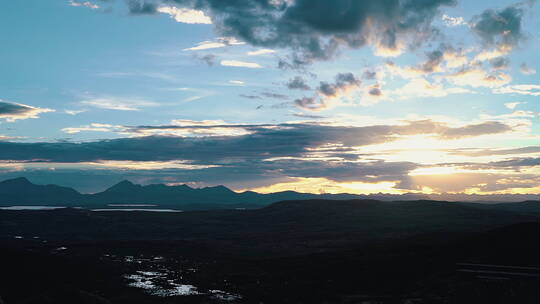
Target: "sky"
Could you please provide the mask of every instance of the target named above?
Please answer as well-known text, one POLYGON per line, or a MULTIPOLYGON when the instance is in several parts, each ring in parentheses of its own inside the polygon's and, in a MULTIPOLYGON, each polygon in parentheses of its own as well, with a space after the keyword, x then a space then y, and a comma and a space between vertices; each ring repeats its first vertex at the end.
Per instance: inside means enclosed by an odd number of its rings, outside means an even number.
POLYGON ((540 193, 540 36, 540 6, 536 1, 376 0, 52 0, 0 1, 0 179, 24 176, 37 183, 67 185, 83 192, 98 192, 125 178, 140 184, 187 184, 194 187, 224 185, 237 191, 252 190, 260 192, 291 190, 318 193, 422 193, 513 194, 540 193))

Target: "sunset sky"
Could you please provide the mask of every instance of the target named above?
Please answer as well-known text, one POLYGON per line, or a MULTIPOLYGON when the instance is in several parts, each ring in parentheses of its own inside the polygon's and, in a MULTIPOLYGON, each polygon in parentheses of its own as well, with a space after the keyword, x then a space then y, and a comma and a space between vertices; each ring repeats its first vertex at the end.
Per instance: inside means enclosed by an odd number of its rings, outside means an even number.
POLYGON ((540 193, 540 73, 540 5, 536 1, 370 0, 42 0, 12 1, 0 1, 0 180, 24 175, 35 183, 58 183, 85 192, 97 192, 124 178, 142 184, 158 183, 187 184, 196 187, 224 184, 234 190, 372 193, 540 193))

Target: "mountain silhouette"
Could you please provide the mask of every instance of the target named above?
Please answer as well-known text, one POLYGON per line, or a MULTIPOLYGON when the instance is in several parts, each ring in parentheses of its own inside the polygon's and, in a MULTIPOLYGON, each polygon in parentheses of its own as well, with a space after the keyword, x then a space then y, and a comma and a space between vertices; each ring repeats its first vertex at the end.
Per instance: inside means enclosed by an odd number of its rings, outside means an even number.
POLYGON ((82 194, 71 188, 54 185, 37 185, 32 183, 24 177, 0 181, 0 206, 27 205, 42 205, 76 207, 105 207, 116 204, 149 204, 169 208, 187 210, 222 209, 239 208, 259 208, 275 202, 289 200, 323 199, 336 200, 361 199, 398 200, 427 199, 422 195, 409 194, 405 195, 385 195, 321 194, 300 193, 293 191, 287 191, 265 194, 249 191, 238 193, 222 185, 202 188, 193 188, 185 184, 169 186, 162 184, 139 185, 127 180, 122 181, 101 192, 93 194, 82 194))
MULTIPOLYGON (((124 180, 99 193, 91 194, 82 194, 71 188, 54 185, 36 185, 23 177, 0 181, 0 206, 32 205, 37 207, 42 205, 91 208, 97 207, 101 208, 117 204, 138 204, 155 205, 155 207, 188 210, 223 209, 246 208, 258 208, 282 201, 323 199, 328 200, 339 200, 368 199, 384 201, 397 201, 430 200, 428 195, 408 193, 400 195, 386 194, 381 193, 368 195, 342 194, 323 194, 301 193, 293 191, 287 191, 264 194, 251 191, 236 192, 222 185, 202 188, 193 188, 185 184, 172 186, 161 184, 139 185, 128 180, 124 180)), ((523 209, 537 209, 540 214, 540 208, 533 202, 526 205, 523 209)), ((513 209, 515 205, 501 205, 500 209, 513 209)), ((480 206, 479 207, 491 208, 494 206, 480 206)))
POLYGON ((36 185, 30 182, 27 178, 21 177, 0 182, 0 205, 19 205, 23 204, 40 205, 59 205, 71 206, 75 203, 79 202, 83 199, 83 195, 71 188, 54 185, 36 185))

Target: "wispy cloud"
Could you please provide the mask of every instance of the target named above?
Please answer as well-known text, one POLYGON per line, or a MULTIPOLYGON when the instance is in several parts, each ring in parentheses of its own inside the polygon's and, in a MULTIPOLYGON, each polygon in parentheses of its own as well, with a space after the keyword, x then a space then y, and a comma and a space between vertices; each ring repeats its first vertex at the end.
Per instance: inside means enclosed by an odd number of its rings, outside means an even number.
POLYGON ((142 77, 163 80, 173 82, 177 82, 178 78, 173 75, 167 73, 159 72, 153 72, 149 71, 145 72, 138 71, 134 72, 104 72, 96 74, 100 77, 111 78, 121 78, 142 77))
POLYGON ((514 109, 519 105, 523 103, 521 102, 509 102, 511 103, 506 103, 504 104, 506 108, 513 110, 514 109))
POLYGON ((85 7, 93 9, 99 9, 100 7, 100 6, 96 4, 89 1, 85 1, 69 0, 69 2, 68 2, 70 6, 79 7, 85 7))
POLYGON ((276 52, 275 50, 267 49, 259 49, 261 50, 251 51, 246 54, 249 56, 257 56, 262 55, 275 53, 276 52))
POLYGON ((90 98, 80 101, 80 104, 97 108, 104 109, 124 111, 138 111, 144 107, 150 107, 159 106, 159 104, 155 102, 139 98, 114 97, 107 96, 103 97, 98 97, 90 98))
POLYGON ((195 95, 197 96, 193 96, 183 99, 184 102, 190 102, 198 100, 204 97, 205 96, 195 95))
POLYGON ((414 97, 441 97, 446 96, 453 93, 470 93, 470 90, 463 89, 459 88, 445 88, 442 84, 438 83, 432 83, 423 78, 415 78, 402 87, 395 90, 391 93, 398 98, 403 99, 414 97))
POLYGON ((121 133, 127 130, 127 128, 122 126, 116 125, 96 123, 91 123, 90 125, 86 125, 78 127, 70 127, 61 129, 61 131, 70 134, 74 134, 82 132, 110 132, 121 133))
POLYGON ((87 111, 86 109, 78 110, 71 110, 67 109, 63 111, 65 112, 63 113, 69 114, 67 115, 72 115, 74 116, 87 111))
POLYGON ((219 63, 223 66, 235 67, 252 68, 263 68, 263 66, 257 63, 240 61, 236 60, 223 60, 219 63))
POLYGON ((488 73, 480 68, 465 68, 461 70, 445 76, 447 80, 454 84, 463 86, 480 87, 497 88, 507 84, 512 80, 511 76, 508 74, 500 71, 496 71, 492 73, 488 73))
POLYGON ((540 85, 534 84, 524 84, 520 85, 512 85, 494 89, 493 92, 497 94, 517 94, 521 95, 540 96, 540 85))
POLYGON ((210 49, 221 48, 234 45, 242 45, 246 43, 244 42, 239 41, 234 38, 230 37, 222 37, 220 38, 219 38, 215 41, 204 41, 197 44, 196 46, 188 48, 182 49, 185 51, 194 51, 205 50, 210 49))

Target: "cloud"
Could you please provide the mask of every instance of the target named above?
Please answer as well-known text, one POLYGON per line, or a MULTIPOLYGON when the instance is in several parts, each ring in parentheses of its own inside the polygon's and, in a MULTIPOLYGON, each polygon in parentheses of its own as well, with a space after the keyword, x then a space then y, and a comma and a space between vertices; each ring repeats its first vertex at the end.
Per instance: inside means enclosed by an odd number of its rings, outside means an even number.
POLYGON ((513 112, 508 114, 494 115, 481 114, 479 118, 490 120, 505 120, 519 118, 533 118, 535 117, 535 113, 531 111, 515 111, 513 112))
POLYGON ((64 109, 64 113, 66 113, 66 114, 74 116, 79 114, 82 113, 86 112, 87 110, 84 109, 80 110, 70 110, 66 109, 65 111, 64 109))
POLYGON ((513 148, 491 149, 465 149, 453 151, 452 153, 467 156, 473 157, 490 156, 495 156, 500 155, 504 156, 508 155, 525 154, 535 154, 540 153, 540 146, 526 146, 528 147, 513 148))
POLYGON ((439 136, 443 139, 453 139, 478 136, 482 135, 497 134, 509 132, 514 129, 510 126, 501 122, 493 121, 489 121, 487 122, 479 123, 456 128, 450 128, 443 130, 439 136))
POLYGON ((474 57, 474 61, 480 62, 488 60, 492 60, 497 58, 503 56, 507 55, 511 50, 510 48, 505 47, 503 48, 488 50, 484 50, 479 53, 474 57))
POLYGON ((367 70, 362 74, 362 78, 366 80, 373 80, 377 79, 377 72, 375 71, 371 71, 367 70))
MULTIPOLYGON (((381 183, 389 184, 389 189, 416 189, 418 178, 411 181, 411 174, 426 166, 423 162, 427 154, 415 150, 423 143, 418 138, 432 139, 435 143, 460 141, 481 136, 497 136, 514 131, 513 126, 502 122, 491 121, 467 123, 453 123, 425 119, 401 121, 395 120, 362 126, 336 121, 331 121, 273 124, 234 124, 218 120, 212 121, 174 120, 169 125, 147 126, 121 126, 97 123, 66 129, 65 132, 113 132, 127 136, 123 138, 83 142, 0 142, 0 164, 7 163, 25 171, 24 176, 40 174, 36 170, 48 171, 55 167, 56 176, 73 176, 81 173, 81 169, 94 177, 102 175, 106 178, 124 176, 134 176, 147 182, 184 182, 223 183, 240 188, 269 185, 295 178, 321 178, 340 183, 368 183, 380 190, 381 183), (400 147, 415 156, 407 160, 393 160, 384 156, 389 154, 393 156, 400 151, 385 151, 385 146, 394 143, 398 146, 404 140, 410 140, 414 145, 409 144, 400 147)), ((504 155, 511 154, 513 159, 521 158, 520 153, 538 153, 538 146, 519 150, 461 150, 453 153, 502 154, 503 158, 488 158, 491 162, 507 160, 504 155)), ((514 164, 522 169, 534 162, 524 161, 514 164)), ((430 148, 439 156, 443 153, 430 143, 430 148)), ((529 154, 528 158, 534 158, 539 156, 529 154)), ((501 163, 497 167, 508 168, 501 163)), ((509 171, 514 169, 508 164, 509 171)))
POLYGON ((371 87, 368 92, 369 95, 379 97, 383 95, 379 85, 377 84, 371 87))
POLYGON ((521 95, 540 96, 540 85, 532 84, 523 84, 521 85, 514 85, 506 86, 493 90, 494 93, 499 94, 517 94, 521 95))
POLYGON ((425 53, 426 59, 423 63, 413 67, 400 67, 391 61, 386 62, 385 68, 393 74, 396 74, 403 78, 414 78, 433 73, 441 73, 445 72, 449 69, 457 68, 466 66, 469 62, 462 49, 456 49, 450 45, 446 44, 442 44, 436 49, 425 53))
POLYGON ((100 7, 100 6, 96 4, 89 1, 82 1, 70 0, 69 3, 70 6, 79 7, 85 7, 93 9, 99 9, 100 7))
POLYGON ((523 167, 540 166, 540 158, 535 158, 529 157, 527 158, 515 158, 508 160, 493 162, 488 163, 488 166, 505 167, 514 168, 519 167, 523 167))
POLYGON ((236 80, 229 80, 229 83, 236 85, 238 85, 242 86, 246 83, 244 81, 236 80))
POLYGON ((376 53, 397 55, 405 46, 413 45, 417 46, 434 34, 431 23, 441 7, 456 5, 456 0, 442 0, 422 1, 418 0, 400 1, 389 1, 371 0, 361 1, 339 0, 334 1, 318 0, 298 0, 294 1, 268 0, 231 2, 219 0, 204 0, 136 1, 132 0, 127 3, 133 14, 157 12, 159 4, 180 8, 201 10, 212 17, 214 25, 219 33, 245 41, 251 45, 266 48, 284 48, 294 51, 294 59, 307 63, 317 60, 326 60, 334 57, 340 47, 357 48, 369 45, 376 49, 376 53))
POLYGON ((504 105, 509 109, 513 110, 519 105, 524 103, 521 102, 513 102, 509 103, 505 103, 504 105))
POLYGON ((506 69, 508 68, 510 64, 510 60, 507 58, 503 57, 500 57, 490 60, 490 64, 492 67, 492 69, 497 70, 506 69))
POLYGON ((236 60, 223 60, 219 63, 223 66, 237 67, 250 68, 255 69, 262 68, 264 67, 257 63, 256 63, 240 61, 236 60))
POLYGON ((429 120, 408 121, 392 125, 374 125, 359 127, 347 125, 338 125, 334 126, 322 123, 252 124, 230 124, 220 121, 205 121, 175 120, 171 125, 157 126, 141 126, 133 127, 104 124, 96 124, 65 130, 72 132, 82 132, 88 127, 89 131, 97 131, 91 128, 103 128, 102 132, 113 129, 132 137, 81 143, 59 142, 24 143, 8 142, 0 142, 0 160, 28 161, 37 159, 50 162, 82 162, 106 160, 155 161, 186 160, 198 164, 211 164, 215 165, 225 162, 241 162, 260 161, 278 157, 305 157, 319 153, 341 157, 351 153, 348 157, 358 157, 353 148, 391 142, 407 136, 427 135, 444 140, 450 140, 511 132, 513 128, 503 122, 489 121, 481 123, 450 126, 446 123, 429 120), (329 149, 323 147, 335 147, 329 149))
POLYGON ((113 132, 120 133, 128 129, 127 127, 122 127, 124 126, 106 124, 96 123, 91 123, 93 124, 77 127, 70 127, 61 129, 61 131, 70 134, 74 134, 82 132, 113 132))
POLYGON ((472 31, 479 36, 485 46, 492 47, 503 50, 508 49, 512 49, 525 39, 522 29, 521 23, 523 14, 523 10, 517 6, 510 6, 501 10, 494 10, 490 9, 485 11, 480 15, 473 18, 472 23, 472 31))
POLYGON ((94 97, 96 98, 91 98, 80 101, 80 104, 97 108, 103 109, 123 111, 138 111, 144 107, 152 107, 160 105, 155 102, 142 99, 138 98, 110 97, 94 97))
POLYGON ((311 88, 305 81, 302 77, 298 76, 296 76, 296 77, 290 80, 286 83, 287 88, 293 90, 311 90, 311 88))
POLYGON ((262 99, 262 97, 258 95, 251 95, 245 94, 241 94, 238 96, 248 99, 262 99))
POLYGON ((230 37, 221 37, 216 39, 216 41, 204 41, 197 44, 196 46, 188 48, 182 49, 185 51, 197 51, 210 49, 221 48, 234 45, 242 45, 246 43, 239 41, 234 38, 230 37))
POLYGON ((301 118, 316 119, 324 119, 329 117, 318 115, 309 114, 301 113, 294 113, 291 115, 297 117, 301 118))
POLYGON ((17 139, 18 137, 7 136, 5 135, 0 134, 0 141, 4 141, 17 139))
POLYGON ((261 95, 268 98, 279 99, 286 100, 290 98, 289 96, 282 94, 275 93, 269 92, 262 92, 261 95))
POLYGON ((496 88, 507 84, 512 80, 511 76, 507 74, 500 71, 496 71, 489 73, 479 68, 471 67, 465 67, 458 71, 445 76, 445 79, 454 84, 463 86, 496 88))
POLYGON ((196 10, 183 8, 179 8, 172 6, 161 6, 156 9, 157 12, 167 14, 171 16, 175 21, 180 23, 195 24, 212 24, 211 18, 205 15, 203 11, 196 10))
POLYGON ((260 49, 256 51, 251 51, 246 54, 249 56, 257 56, 269 54, 275 53, 277 51, 270 49, 260 49))
POLYGON ((534 68, 530 67, 525 63, 522 63, 520 66, 520 72, 525 75, 531 75, 536 74, 536 70, 534 68))
POLYGON ((452 17, 445 14, 443 14, 441 18, 442 18, 442 20, 446 26, 453 27, 464 25, 468 25, 468 24, 464 19, 463 17, 452 17))
POLYGON ((173 75, 165 73, 159 72, 144 72, 139 71, 135 72, 107 72, 96 74, 101 77, 112 78, 116 78, 139 77, 146 77, 148 78, 164 80, 172 82, 177 82, 180 80, 173 75))
POLYGON ((472 93, 471 91, 463 88, 453 87, 449 88, 445 88, 443 84, 429 81, 424 78, 413 78, 408 83, 401 87, 390 92, 389 93, 393 96, 400 99, 406 99, 414 97, 442 97, 446 96, 450 94, 457 94, 472 93))
POLYGON ((54 110, 46 108, 40 108, 27 105, 23 104, 7 102, 0 99, 0 119, 5 119, 9 122, 13 122, 17 120, 33 118, 38 118, 39 114, 44 113, 50 112, 54 112, 54 110))
POLYGON ((217 56, 212 54, 207 54, 202 56, 196 55, 195 58, 209 66, 214 66, 216 62, 217 56))
POLYGON ((320 82, 320 83, 315 92, 315 96, 311 97, 305 97, 295 100, 295 104, 300 107, 309 110, 322 110, 327 108, 340 99, 347 96, 354 90, 360 87, 361 82, 353 73, 340 73, 336 75, 334 83, 320 82))

